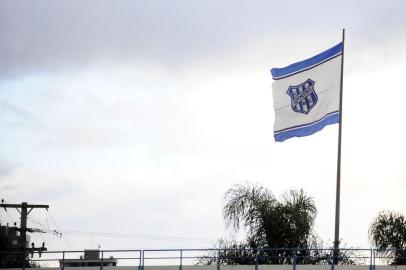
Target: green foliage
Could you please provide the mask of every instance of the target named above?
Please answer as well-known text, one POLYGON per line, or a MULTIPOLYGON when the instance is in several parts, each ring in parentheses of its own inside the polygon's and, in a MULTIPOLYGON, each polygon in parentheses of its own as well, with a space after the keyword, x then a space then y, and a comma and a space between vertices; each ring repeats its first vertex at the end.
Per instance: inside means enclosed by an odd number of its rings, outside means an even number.
POLYGON ((402 214, 391 211, 381 211, 378 215, 374 220, 371 225, 369 230, 369 234, 371 241, 378 249, 378 253, 384 256, 389 264, 402 265, 406 265, 406 219, 402 214))
POLYGON ((234 240, 221 239, 217 241, 213 250, 209 250, 207 254, 199 258, 198 264, 207 265, 214 265, 218 263, 228 265, 250 265, 255 264, 255 251, 248 245, 244 243, 240 243, 234 240))
POLYGON ((302 190, 291 190, 283 196, 282 200, 278 201, 274 196, 270 190, 258 185, 249 184, 247 185, 237 185, 226 192, 223 214, 227 226, 231 226, 238 231, 241 224, 248 233, 248 242, 258 247, 275 248, 307 248, 309 239, 317 212, 313 199, 302 190))
POLYGON ((310 264, 317 265, 330 264, 337 263, 341 265, 348 265, 365 264, 365 257, 359 254, 359 251, 352 249, 345 248, 340 250, 335 254, 334 250, 331 246, 326 244, 319 238, 315 236, 311 236, 310 245, 309 256, 302 261, 303 264, 310 264), (335 260, 332 257, 337 256, 335 260))
MULTIPOLYGON (((305 193, 302 189, 298 190, 291 190, 283 195, 279 201, 270 190, 257 184, 248 183, 243 185, 235 185, 226 192, 224 199, 223 216, 227 227, 232 227, 236 232, 242 228, 247 232, 247 238, 243 242, 221 239, 216 243, 214 250, 209 251, 207 255, 202 256, 199 261, 200 264, 227 264, 231 265, 238 264, 289 264, 293 263, 304 264, 327 264, 332 263, 332 249, 319 249, 323 244, 313 233, 313 227, 317 211, 313 198, 305 193)), ((339 251, 338 258, 338 264, 356 264, 351 257, 353 252, 345 251, 339 251)))
MULTIPOLYGON (((257 263, 260 264, 301 264, 324 265, 333 263, 333 249, 325 247, 322 241, 312 236, 312 243, 310 248, 301 250, 289 248, 267 249, 259 247, 253 250, 254 243, 238 242, 235 240, 230 240, 222 239, 218 240, 213 249, 208 251, 207 254, 200 257, 198 263, 202 265, 214 265, 218 264, 233 265, 253 265, 257 263)), ((355 250, 345 249, 338 252, 338 263, 342 265, 354 265, 357 263, 362 263, 362 261, 356 261, 359 256, 355 250)))

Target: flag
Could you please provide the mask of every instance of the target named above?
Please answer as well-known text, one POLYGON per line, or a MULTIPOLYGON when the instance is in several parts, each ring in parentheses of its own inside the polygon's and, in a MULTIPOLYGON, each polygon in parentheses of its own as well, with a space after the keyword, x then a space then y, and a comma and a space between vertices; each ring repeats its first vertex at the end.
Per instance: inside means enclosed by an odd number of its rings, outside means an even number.
POLYGON ((310 135, 321 130, 327 125, 338 123, 339 119, 340 84, 341 68, 341 61, 343 49, 343 43, 340 43, 335 46, 317 55, 305 60, 295 63, 283 68, 272 68, 271 73, 274 80, 272 85, 274 109, 275 111, 274 134, 275 141, 281 141, 294 137, 301 137, 310 135))

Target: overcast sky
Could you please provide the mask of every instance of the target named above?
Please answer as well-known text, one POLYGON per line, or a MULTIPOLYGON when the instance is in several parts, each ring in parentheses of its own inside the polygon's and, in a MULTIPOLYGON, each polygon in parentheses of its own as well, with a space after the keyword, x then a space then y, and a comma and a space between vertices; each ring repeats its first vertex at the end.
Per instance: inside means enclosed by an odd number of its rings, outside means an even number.
MULTIPOLYGON (((28 1, 10 0, 0 2, 0 196, 10 203, 50 204, 50 214, 40 209, 34 210, 29 221, 31 227, 55 229, 65 232, 62 240, 50 234, 31 236, 38 243, 45 241, 50 250, 95 248, 99 243, 102 248, 207 248, 216 239, 231 234, 224 226, 221 213, 224 192, 235 184, 247 181, 257 182, 269 188, 278 196, 288 189, 304 188, 315 200, 318 210, 315 230, 326 243, 333 240, 338 125, 330 126, 310 137, 292 139, 282 143, 274 143, 272 126, 274 121, 270 68, 281 67, 316 54, 340 42, 342 27, 346 28, 344 83, 342 174, 341 236, 347 246, 369 248, 368 226, 381 210, 388 209, 406 213, 405 131, 404 108, 406 93, 403 79, 406 71, 406 1, 193 1, 188 0, 160 1, 28 1), (133 234, 121 237, 89 236, 71 231, 133 234)), ((0 223, 19 221, 17 212, 0 210, 0 223)))

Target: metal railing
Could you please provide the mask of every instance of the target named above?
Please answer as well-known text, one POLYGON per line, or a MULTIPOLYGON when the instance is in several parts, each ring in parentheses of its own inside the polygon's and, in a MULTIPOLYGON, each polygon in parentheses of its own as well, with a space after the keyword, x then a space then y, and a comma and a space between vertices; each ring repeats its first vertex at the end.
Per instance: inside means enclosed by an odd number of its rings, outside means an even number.
MULTIPOLYGON (((102 270, 107 266, 107 262, 117 262, 117 266, 132 266, 138 270, 144 270, 144 267, 163 265, 177 266, 179 270, 183 270, 183 266, 198 265, 215 265, 217 270, 221 270, 221 266, 226 265, 252 265, 254 270, 259 270, 259 265, 291 265, 293 270, 297 270, 297 267, 303 265, 330 265, 332 270, 339 264, 344 265, 361 265, 368 266, 369 270, 375 270, 377 265, 406 265, 406 250, 349 249, 340 249, 338 253, 331 249, 288 249, 283 249, 157 249, 135 250, 98 250, 100 255, 98 259, 93 261, 93 266, 96 265, 102 270)), ((14 258, 22 261, 18 267, 24 269, 34 265, 38 267, 57 267, 62 270, 73 261, 78 262, 89 262, 89 259, 83 258, 84 251, 46 251, 42 252, 0 252, 0 262, 6 258, 14 258)))
POLYGON ((142 269, 141 263, 142 251, 140 250, 98 250, 99 254, 99 259, 88 259, 84 257, 85 250, 75 250, 73 251, 58 251, 26 252, 0 252, 0 268, 1 266, 1 262, 8 257, 10 261, 16 262, 17 267, 24 269, 34 266, 35 267, 40 267, 44 266, 49 267, 58 267, 62 270, 64 270, 65 266, 74 261, 74 263, 82 263, 87 264, 90 262, 97 265, 102 270, 107 262, 118 261, 124 265, 137 266, 138 270, 142 269), (21 260, 19 262, 15 260, 21 260))
POLYGON ((164 261, 163 265, 178 265, 180 270, 182 270, 182 266, 187 265, 216 265, 218 270, 220 270, 221 265, 253 265, 258 270, 258 266, 270 264, 277 265, 292 265, 293 270, 296 270, 296 265, 331 265, 333 270, 336 261, 340 264, 369 265, 373 265, 373 249, 340 249, 338 257, 334 257, 334 249, 152 249, 142 251, 142 266, 161 265, 160 261, 164 261), (148 263, 151 261, 155 263, 148 263))

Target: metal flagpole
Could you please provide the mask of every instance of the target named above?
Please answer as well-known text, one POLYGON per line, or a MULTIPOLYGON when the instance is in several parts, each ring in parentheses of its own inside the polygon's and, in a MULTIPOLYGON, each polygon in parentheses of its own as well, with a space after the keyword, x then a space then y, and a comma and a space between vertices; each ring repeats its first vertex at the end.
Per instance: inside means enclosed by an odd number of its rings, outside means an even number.
POLYGON ((344 49, 345 33, 345 29, 343 29, 342 34, 342 42, 343 46, 342 51, 341 65, 340 86, 339 110, 339 121, 338 142, 338 146, 337 167, 337 171, 336 194, 336 198, 335 221, 335 228, 334 249, 334 264, 338 264, 339 246, 340 239, 339 236, 340 210, 340 202, 341 168, 341 145, 342 123, 342 111, 343 89, 343 78, 344 56, 344 49))

